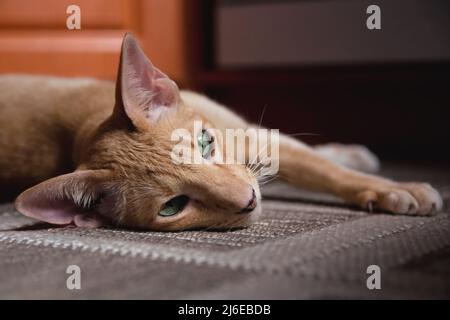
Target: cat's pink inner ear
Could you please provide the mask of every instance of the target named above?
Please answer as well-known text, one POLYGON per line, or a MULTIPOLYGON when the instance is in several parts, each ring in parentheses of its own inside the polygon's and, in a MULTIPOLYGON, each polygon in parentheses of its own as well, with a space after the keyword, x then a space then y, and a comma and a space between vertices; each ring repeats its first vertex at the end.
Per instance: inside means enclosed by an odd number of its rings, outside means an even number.
POLYGON ((97 212, 89 212, 89 208, 82 208, 90 201, 94 201, 96 196, 95 185, 98 181, 100 174, 94 171, 86 170, 87 171, 77 172, 56 177, 43 182, 23 192, 16 200, 16 207, 18 211, 27 216, 38 220, 54 224, 65 225, 73 223, 84 226, 100 226, 104 221, 97 218, 97 212))
POLYGON ((77 208, 73 204, 66 200, 55 200, 45 195, 34 195, 30 196, 25 196, 18 202, 17 207, 20 212, 27 216, 35 219, 53 224, 64 225, 72 223, 77 213, 77 208))
POLYGON ((120 78, 119 76, 121 98, 127 114, 135 124, 140 121, 139 117, 143 117, 151 122, 157 121, 163 113, 178 104, 179 96, 179 91, 176 83, 152 64, 145 55, 136 40, 132 35, 128 34, 124 38, 122 48, 120 78))

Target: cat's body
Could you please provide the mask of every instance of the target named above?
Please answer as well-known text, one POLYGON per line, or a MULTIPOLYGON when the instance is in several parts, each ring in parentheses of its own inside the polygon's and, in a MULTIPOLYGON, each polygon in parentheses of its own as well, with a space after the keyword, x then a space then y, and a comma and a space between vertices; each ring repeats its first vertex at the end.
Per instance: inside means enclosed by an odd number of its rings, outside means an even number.
MULTIPOLYGON (((206 125, 223 131, 229 128, 246 128, 252 126, 225 107, 201 95, 186 91, 178 91, 175 84, 147 61, 131 36, 125 38, 116 92, 114 83, 87 79, 69 79, 29 76, 4 76, 0 77, 0 198, 5 198, 32 187, 21 194, 16 203, 18 210, 27 215, 56 224, 98 225, 98 221, 103 219, 120 225, 161 230, 174 230, 203 227, 229 227, 245 225, 256 219, 260 210, 260 194, 256 178, 248 166, 211 164, 200 166, 175 165, 168 155, 172 147, 170 135, 177 128, 190 128, 194 120, 202 120, 206 125), (174 204, 170 200, 184 196, 180 213, 167 216, 159 214, 174 204)), ((279 151, 279 177, 293 184, 314 190, 336 194, 348 202, 368 209, 377 208, 395 213, 412 214, 428 214, 442 208, 442 201, 438 193, 427 184, 399 183, 350 170, 326 159, 330 159, 350 167, 371 171, 376 169, 378 161, 363 148, 334 145, 313 149, 292 138, 281 135, 279 151)))
POLYGON ((77 132, 88 118, 97 117, 99 122, 106 119, 112 111, 114 104, 114 87, 112 83, 85 79, 69 79, 39 76, 23 76, 7 75, 0 77, 0 124, 2 131, 0 142, 1 155, 0 160, 0 184, 3 190, 22 190, 47 179, 61 174, 70 172, 75 169, 74 148, 77 132))

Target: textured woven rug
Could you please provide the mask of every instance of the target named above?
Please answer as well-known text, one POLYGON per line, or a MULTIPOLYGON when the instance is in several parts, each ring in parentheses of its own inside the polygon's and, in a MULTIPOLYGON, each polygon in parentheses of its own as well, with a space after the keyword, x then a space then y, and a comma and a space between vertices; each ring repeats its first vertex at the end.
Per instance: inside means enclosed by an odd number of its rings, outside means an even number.
POLYGON ((28 219, 15 212, 11 204, 0 205, 0 298, 7 299, 23 298, 28 299, 141 298, 164 299, 251 299, 354 298, 370 299, 385 298, 450 298, 450 169, 440 168, 390 166, 382 174, 402 180, 422 180, 432 182, 442 194, 446 202, 444 212, 432 217, 413 217, 378 214, 370 215, 360 210, 348 207, 332 197, 300 191, 280 183, 269 184, 262 189, 265 197, 262 219, 249 228, 227 232, 195 231, 168 233, 105 229, 57 228, 28 219), (65 272, 69 265, 78 265, 81 271, 81 290, 69 290, 65 284, 69 275, 65 272), (381 289, 369 290, 366 286, 368 265, 380 266, 381 289))

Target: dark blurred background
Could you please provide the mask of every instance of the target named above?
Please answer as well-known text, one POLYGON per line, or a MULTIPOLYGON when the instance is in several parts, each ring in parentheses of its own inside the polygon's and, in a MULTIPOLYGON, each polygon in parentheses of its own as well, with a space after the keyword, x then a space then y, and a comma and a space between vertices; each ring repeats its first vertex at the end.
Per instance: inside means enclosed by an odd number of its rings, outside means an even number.
POLYGON ((116 73, 121 41, 124 31, 131 31, 139 38, 151 60, 183 87, 198 90, 226 104, 251 120, 259 122, 264 109, 263 124, 290 133, 306 133, 300 138, 309 143, 335 141, 366 144, 379 154, 381 158, 419 162, 447 163, 450 158, 449 140, 450 98, 449 86, 450 56, 450 4, 448 0, 286 0, 282 1, 266 0, 88 0, 71 1, 59 0, 0 0, 0 73, 34 73, 70 76, 90 76, 113 80, 116 73), (81 7, 81 30, 68 31, 66 27, 66 7, 75 3, 81 7), (367 30, 367 7, 373 3, 381 8, 381 30, 367 30))

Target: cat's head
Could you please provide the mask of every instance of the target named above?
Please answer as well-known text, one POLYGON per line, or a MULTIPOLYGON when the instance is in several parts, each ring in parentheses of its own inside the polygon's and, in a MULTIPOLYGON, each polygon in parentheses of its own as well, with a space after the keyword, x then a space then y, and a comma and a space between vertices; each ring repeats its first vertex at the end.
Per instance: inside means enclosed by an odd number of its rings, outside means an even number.
MULTIPOLYGON (((112 115, 96 129, 86 133, 78 148, 80 165, 75 172, 50 179, 23 192, 16 200, 16 208, 26 215, 55 224, 68 224, 73 222, 81 226, 98 226, 105 223, 156 230, 179 230, 197 228, 231 228, 245 226, 252 222, 260 213, 260 193, 257 182, 250 169, 243 164, 219 164, 208 158, 212 156, 204 150, 223 141, 212 141, 210 132, 214 125, 195 112, 181 99, 177 85, 148 60, 134 38, 128 34, 124 38, 116 87, 116 104, 112 115), (173 132, 182 129, 191 133, 192 138, 189 144, 191 151, 203 160, 201 164, 190 164, 175 162, 171 155, 177 142, 173 140, 173 132), (203 127, 194 129, 194 121, 203 123, 203 127)), ((215 145, 216 150, 224 147, 215 145)))

